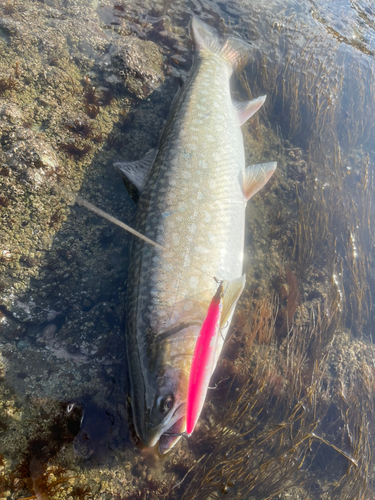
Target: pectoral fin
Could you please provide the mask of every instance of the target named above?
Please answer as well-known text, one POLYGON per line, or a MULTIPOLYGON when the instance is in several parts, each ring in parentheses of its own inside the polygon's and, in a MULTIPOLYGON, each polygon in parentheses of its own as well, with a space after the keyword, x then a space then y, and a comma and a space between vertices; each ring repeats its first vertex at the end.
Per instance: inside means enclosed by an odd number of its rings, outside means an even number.
POLYGON ((230 281, 227 287, 224 292, 223 300, 223 304, 220 322, 220 328, 224 327, 231 315, 242 292, 244 288, 246 280, 246 274, 241 277, 230 281))
POLYGON ((138 201, 134 198, 138 198, 142 191, 145 183, 145 180, 152 166, 157 153, 157 149, 152 149, 140 160, 132 162, 120 162, 114 163, 114 167, 120 171, 125 180, 125 185, 131 196, 135 201, 138 201), (129 181, 136 189, 136 194, 128 185, 129 181))
POLYGON ((247 201, 259 191, 267 182, 275 171, 277 165, 276 161, 264 164, 257 164, 246 168, 244 172, 241 172, 240 176, 240 180, 242 188, 243 193, 247 201))

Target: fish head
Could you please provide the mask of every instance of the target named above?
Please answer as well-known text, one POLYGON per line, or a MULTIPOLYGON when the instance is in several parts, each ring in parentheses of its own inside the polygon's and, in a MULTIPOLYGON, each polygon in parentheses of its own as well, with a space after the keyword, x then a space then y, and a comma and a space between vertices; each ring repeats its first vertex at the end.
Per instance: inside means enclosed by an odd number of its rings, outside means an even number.
MULTIPOLYGON (((143 408, 143 411, 139 408, 135 415, 135 425, 137 433, 144 446, 149 447, 154 447, 158 442, 158 449, 161 454, 167 453, 177 442, 185 431, 186 427, 186 403, 187 377, 183 370, 169 365, 164 365, 155 380, 149 384, 148 391, 145 393, 150 396, 150 387, 154 388, 152 399, 149 397, 150 404, 143 408)), ((139 407, 140 400, 134 403, 139 407)))
POLYGON ((188 382, 195 343, 199 332, 200 324, 186 324, 168 331, 163 341, 156 343, 156 349, 149 351, 147 368, 144 372, 145 376, 134 381, 134 391, 132 401, 134 426, 139 438, 145 447, 152 447, 158 444, 159 453, 165 454, 176 444, 186 430, 186 406, 188 382))
POLYGON ((150 432, 158 442, 158 449, 161 454, 167 453, 177 442, 186 429, 186 410, 187 378, 185 371, 176 366, 166 366, 158 380, 157 389, 154 402, 150 412, 151 420, 149 427, 150 432))

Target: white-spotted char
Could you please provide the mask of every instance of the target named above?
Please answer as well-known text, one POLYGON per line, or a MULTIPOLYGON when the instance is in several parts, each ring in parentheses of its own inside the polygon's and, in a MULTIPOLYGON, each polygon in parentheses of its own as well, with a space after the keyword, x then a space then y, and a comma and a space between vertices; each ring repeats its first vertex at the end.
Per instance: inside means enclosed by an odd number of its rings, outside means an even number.
POLYGON ((234 68, 249 54, 250 47, 243 41, 231 37, 221 44, 216 31, 195 17, 191 25, 197 53, 190 75, 174 102, 157 150, 151 152, 140 162, 115 164, 139 191, 136 230, 164 248, 160 249, 135 237, 132 246, 128 290, 126 339, 131 403, 135 430, 145 446, 153 446, 159 442, 159 452, 165 453, 172 447, 186 428, 186 405, 187 387, 195 344, 217 285, 213 277, 229 282, 223 301, 223 310, 221 316, 221 335, 218 340, 213 366, 216 365, 237 301, 246 281, 242 275, 245 213, 246 204, 249 198, 266 183, 277 166, 273 163, 246 168, 241 125, 264 104, 265 96, 247 103, 234 102, 231 97, 229 81, 234 68))

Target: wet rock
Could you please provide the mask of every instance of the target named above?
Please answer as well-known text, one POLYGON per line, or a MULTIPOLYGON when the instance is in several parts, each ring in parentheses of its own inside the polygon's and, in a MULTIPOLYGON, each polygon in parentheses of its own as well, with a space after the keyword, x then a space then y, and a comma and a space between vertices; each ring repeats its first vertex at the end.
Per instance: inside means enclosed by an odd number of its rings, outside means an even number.
POLYGON ((11 323, 17 324, 26 327, 28 323, 39 324, 54 320, 61 312, 53 310, 49 306, 49 301, 41 297, 35 298, 33 292, 28 291, 17 298, 11 297, 4 301, 7 308, 11 323))
POLYGON ((4 102, 1 104, 0 111, 0 117, 6 120, 11 123, 16 123, 17 121, 20 122, 23 117, 23 115, 22 111, 17 105, 13 103, 4 102))
POLYGON ((30 268, 34 267, 37 263, 37 261, 34 257, 30 256, 22 255, 20 258, 20 263, 21 263, 30 268))
POLYGON ((21 28, 21 24, 17 22, 10 19, 2 18, 0 18, 0 36, 5 42, 9 43, 11 37, 17 34, 19 34, 21 28))
POLYGON ((23 350, 28 349, 30 347, 30 343, 28 341, 22 340, 23 341, 19 341, 17 345, 17 348, 22 351, 23 350))
POLYGON ((24 325, 19 324, 6 317, 2 316, 2 313, 0 313, 0 325, 1 335, 3 339, 12 342, 18 339, 24 335, 25 329, 24 325))
POLYGON ((84 402, 84 413, 81 428, 79 433, 74 440, 74 449, 76 454, 87 460, 94 456, 95 460, 101 462, 107 457, 114 428, 114 417, 111 412, 104 408, 100 408, 90 400, 84 402))
POLYGON ((57 330, 57 326, 54 324, 49 324, 43 329, 42 334, 43 339, 48 340, 52 340, 54 337, 57 330))
POLYGON ((122 80, 127 88, 139 98, 144 99, 154 90, 160 86, 164 81, 163 66, 163 58, 158 48, 153 42, 141 40, 133 37, 126 37, 128 38, 119 39, 119 43, 111 47, 110 51, 111 63, 114 69, 115 75, 122 80))
POLYGON ((6 120, 0 122, 0 140, 3 150, 1 157, 2 162, 16 174, 16 176, 26 182, 36 190, 52 175, 57 171, 58 163, 55 153, 49 144, 48 144, 34 132, 19 125, 13 125, 13 122, 19 122, 20 118, 18 109, 13 106, 3 106, 0 113, 6 120))

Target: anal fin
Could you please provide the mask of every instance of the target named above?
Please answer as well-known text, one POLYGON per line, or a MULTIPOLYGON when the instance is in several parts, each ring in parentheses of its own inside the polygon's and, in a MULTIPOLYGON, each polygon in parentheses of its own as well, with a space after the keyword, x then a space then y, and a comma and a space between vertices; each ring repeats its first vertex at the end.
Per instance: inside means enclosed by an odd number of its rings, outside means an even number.
POLYGON ((246 279, 246 275, 244 275, 239 278, 234 279, 230 281, 227 287, 224 292, 223 301, 222 311, 220 321, 220 327, 223 328, 230 317, 245 286, 246 279))

